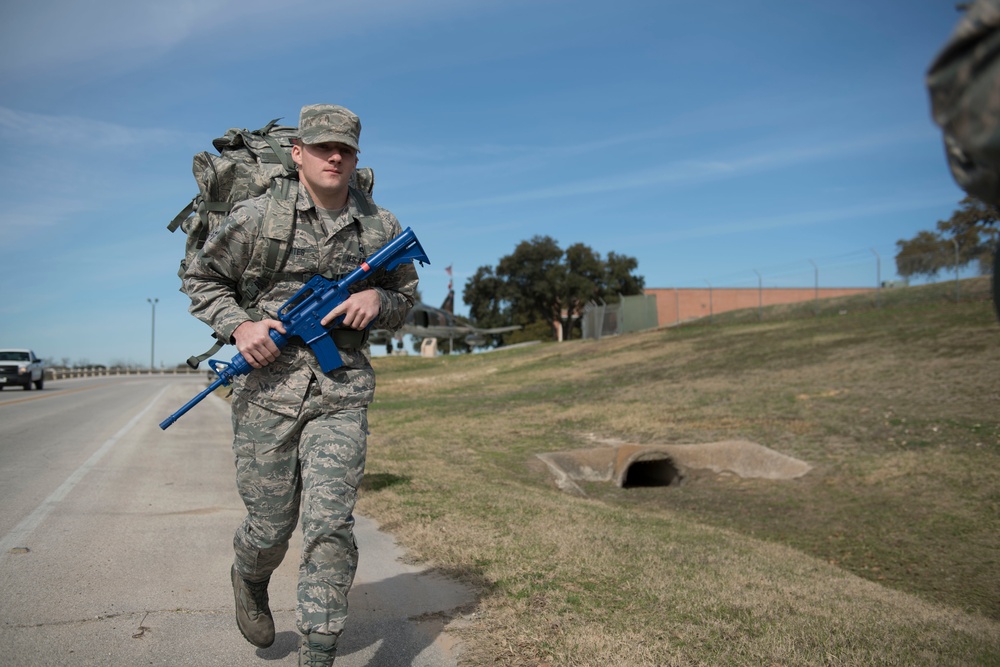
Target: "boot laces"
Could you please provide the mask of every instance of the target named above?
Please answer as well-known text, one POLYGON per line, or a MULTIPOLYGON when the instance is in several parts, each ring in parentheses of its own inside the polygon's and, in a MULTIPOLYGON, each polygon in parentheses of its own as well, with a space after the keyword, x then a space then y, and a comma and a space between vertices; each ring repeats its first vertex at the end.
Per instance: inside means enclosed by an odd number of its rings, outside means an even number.
POLYGON ((268 581, 260 582, 252 582, 244 580, 243 582, 248 593, 249 593, 254 605, 254 609, 250 610, 256 615, 266 614, 269 602, 268 591, 268 581))
POLYGON ((301 664, 305 667, 330 667, 333 663, 336 653, 336 645, 331 645, 323 643, 313 643, 304 638, 301 656, 301 664))
POLYGON ((332 664, 332 658, 329 653, 307 650, 303 657, 305 661, 301 664, 305 667, 330 667, 332 664))

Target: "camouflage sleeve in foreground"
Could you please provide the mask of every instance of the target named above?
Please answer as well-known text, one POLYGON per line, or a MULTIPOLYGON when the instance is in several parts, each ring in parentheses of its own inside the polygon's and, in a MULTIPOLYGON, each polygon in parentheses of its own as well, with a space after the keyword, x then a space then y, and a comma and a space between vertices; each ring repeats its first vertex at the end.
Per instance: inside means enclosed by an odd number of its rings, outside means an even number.
POLYGON ((947 43, 932 63, 927 74, 927 84, 930 95, 933 119, 942 128, 949 165, 956 181, 965 191, 987 203, 1000 203, 1000 0, 977 0, 967 11, 947 43))
MULTIPOLYGON (((380 298, 380 313, 373 323, 372 328, 389 330, 395 332, 403 326, 407 315, 414 303, 418 281, 417 271, 413 263, 405 263, 383 276, 377 283, 376 289, 380 298)), ((402 228, 396 217, 386 209, 379 208, 378 213, 387 224, 393 239, 402 232, 402 228)))
POLYGON ((202 251, 197 254, 186 270, 183 281, 184 290, 191 300, 189 312, 212 328, 224 342, 230 342, 234 330, 241 324, 251 319, 247 312, 238 305, 237 290, 240 278, 247 269, 260 227, 261 213, 253 207, 257 200, 251 200, 234 208, 214 234, 207 239, 202 251))

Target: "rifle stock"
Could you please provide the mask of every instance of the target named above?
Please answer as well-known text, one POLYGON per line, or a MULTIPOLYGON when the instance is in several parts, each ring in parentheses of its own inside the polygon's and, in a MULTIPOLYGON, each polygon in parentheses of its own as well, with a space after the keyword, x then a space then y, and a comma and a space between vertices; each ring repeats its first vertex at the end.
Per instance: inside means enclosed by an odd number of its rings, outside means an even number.
MULTIPOLYGON (((282 349, 292 337, 298 337, 312 349, 323 371, 330 372, 343 364, 330 330, 342 322, 343 317, 337 318, 328 329, 321 324, 321 319, 350 296, 350 287, 380 269, 391 271, 403 263, 417 261, 422 265, 431 263, 412 230, 407 227, 402 233, 366 259, 361 265, 339 281, 330 280, 318 275, 311 279, 278 310, 278 318, 287 330, 284 335, 273 328, 269 333, 277 348, 282 349)), ((220 386, 229 386, 235 377, 247 374, 254 369, 241 354, 236 354, 229 363, 210 359, 209 365, 219 378, 159 425, 162 430, 166 429, 193 407, 220 386)))

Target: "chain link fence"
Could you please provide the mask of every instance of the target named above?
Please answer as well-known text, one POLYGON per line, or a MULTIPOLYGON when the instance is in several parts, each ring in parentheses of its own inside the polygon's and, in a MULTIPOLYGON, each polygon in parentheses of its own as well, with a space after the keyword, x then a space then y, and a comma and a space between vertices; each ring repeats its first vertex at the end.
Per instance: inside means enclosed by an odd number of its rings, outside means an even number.
POLYGON ((621 297, 619 303, 590 302, 584 309, 581 320, 583 338, 599 339, 604 336, 621 334, 655 328, 659 327, 656 299, 654 295, 635 295, 637 296, 621 297))

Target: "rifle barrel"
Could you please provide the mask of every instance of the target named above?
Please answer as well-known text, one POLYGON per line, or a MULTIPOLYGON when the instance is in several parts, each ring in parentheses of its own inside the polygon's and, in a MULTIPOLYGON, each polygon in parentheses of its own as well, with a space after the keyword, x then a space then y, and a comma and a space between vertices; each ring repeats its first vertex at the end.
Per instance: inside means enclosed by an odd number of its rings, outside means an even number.
POLYGON ((198 403, 220 386, 225 384, 224 379, 220 377, 211 384, 205 390, 201 392, 169 417, 160 423, 160 429, 165 430, 198 403))

